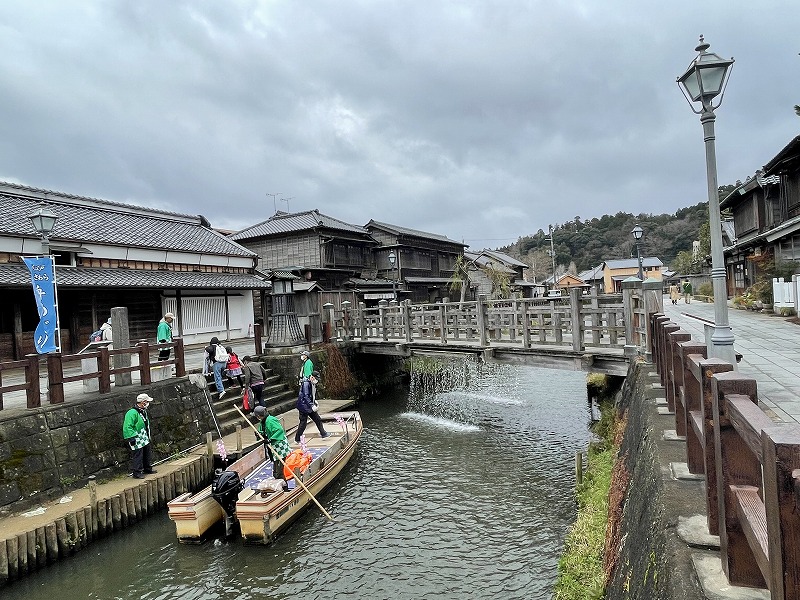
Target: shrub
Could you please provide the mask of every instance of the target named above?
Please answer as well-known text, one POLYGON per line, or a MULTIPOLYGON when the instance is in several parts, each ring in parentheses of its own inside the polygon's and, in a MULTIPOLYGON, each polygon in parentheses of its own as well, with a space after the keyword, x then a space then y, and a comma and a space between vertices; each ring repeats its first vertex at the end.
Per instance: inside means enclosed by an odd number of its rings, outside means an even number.
POLYGON ((702 296, 706 296, 713 300, 713 285, 709 281, 698 286, 697 294, 702 296))

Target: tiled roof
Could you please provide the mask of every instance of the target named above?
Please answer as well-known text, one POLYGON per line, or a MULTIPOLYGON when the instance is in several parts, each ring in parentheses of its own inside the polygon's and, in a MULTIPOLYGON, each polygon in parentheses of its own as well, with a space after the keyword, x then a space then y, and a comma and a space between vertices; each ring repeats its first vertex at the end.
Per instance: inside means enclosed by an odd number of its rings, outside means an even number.
POLYGON ((374 226, 377 228, 384 229, 396 234, 417 237, 425 239, 430 239, 447 242, 463 246, 467 246, 467 245, 450 239, 443 235, 431 233, 413 229, 402 227, 373 220, 371 220, 365 226, 368 230, 370 226, 374 226))
MULTIPOLYGON (((632 258, 630 259, 623 259, 609 260, 605 262, 609 269, 621 269, 638 267, 638 258, 632 258)), ((642 257, 642 267, 658 267, 663 266, 662 260, 654 257, 642 257)))
MULTIPOLYGON (((603 279, 603 273, 602 264, 582 272, 577 275, 578 278, 584 281, 588 281, 592 280, 603 279)), ((638 268, 638 261, 637 266, 638 268)))
POLYGON ((505 265, 528 267, 528 265, 508 255, 498 251, 492 250, 487 250, 485 249, 480 252, 486 255, 493 257, 498 260, 502 261, 505 265))
POLYGON ((323 214, 315 210, 290 214, 278 212, 267 220, 237 232, 229 237, 234 240, 241 240, 250 239, 285 233, 312 230, 323 228, 361 234, 367 236, 368 232, 365 228, 347 223, 323 214))
POLYGON ((516 274, 516 271, 506 266, 499 258, 488 256, 485 252, 479 253, 463 252, 466 259, 471 261, 477 268, 489 268, 490 262, 493 269, 501 273, 510 274, 516 274))
MULTIPOLYGON (((56 280, 59 287, 126 288, 185 289, 267 289, 271 287, 270 283, 252 275, 238 274, 190 272, 182 271, 87 268, 56 266, 56 280)), ((24 265, 1 265, 0 270, 0 286, 31 286, 31 281, 29 272, 24 265)))
POLYGON ((210 228, 203 217, 174 213, 24 187, 0 182, 0 234, 25 237, 38 237, 28 217, 43 203, 59 217, 50 238, 52 243, 63 241, 117 245, 229 256, 256 256, 252 252, 210 228))

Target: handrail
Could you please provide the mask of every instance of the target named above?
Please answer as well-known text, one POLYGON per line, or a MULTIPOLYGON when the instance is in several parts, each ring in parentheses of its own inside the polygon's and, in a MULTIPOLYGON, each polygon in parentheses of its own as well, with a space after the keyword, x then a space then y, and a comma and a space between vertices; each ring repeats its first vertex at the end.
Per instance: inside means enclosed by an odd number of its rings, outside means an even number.
POLYGON ((673 398, 677 434, 685 430, 689 472, 704 474, 709 533, 720 535, 720 552, 723 570, 731 584, 768 588, 773 600, 800 600, 800 475, 800 424, 774 423, 759 406, 756 380, 736 372, 734 365, 719 359, 704 357, 705 345, 695 341, 664 315, 658 313, 651 315, 653 361, 669 398, 673 398))

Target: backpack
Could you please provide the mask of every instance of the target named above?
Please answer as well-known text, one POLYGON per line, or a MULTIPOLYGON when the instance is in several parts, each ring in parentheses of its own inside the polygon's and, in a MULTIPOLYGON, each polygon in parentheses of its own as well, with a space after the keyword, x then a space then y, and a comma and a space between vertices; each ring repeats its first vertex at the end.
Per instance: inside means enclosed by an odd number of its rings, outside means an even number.
POLYGON ((102 329, 94 332, 90 334, 89 339, 89 343, 102 341, 103 337, 103 333, 102 329))
POLYGON ((229 359, 229 355, 225 349, 221 344, 217 344, 215 349, 215 353, 214 358, 215 362, 220 362, 227 363, 229 359))

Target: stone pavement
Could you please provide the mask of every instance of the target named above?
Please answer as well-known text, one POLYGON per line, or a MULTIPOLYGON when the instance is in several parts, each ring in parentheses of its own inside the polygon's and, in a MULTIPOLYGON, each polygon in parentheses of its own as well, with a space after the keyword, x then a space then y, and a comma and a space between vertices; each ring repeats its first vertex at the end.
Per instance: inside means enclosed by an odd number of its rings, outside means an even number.
MULTIPOLYGON (((759 402, 763 410, 774 419, 786 422, 800 421, 800 327, 787 319, 771 313, 742 310, 729 307, 729 323, 735 338, 734 349, 743 355, 737 369, 741 373, 757 380, 759 402)), ((677 305, 672 305, 669 298, 664 296, 664 314, 701 343, 705 338, 704 323, 714 321, 714 304, 694 301, 686 305, 681 298, 677 305)))

